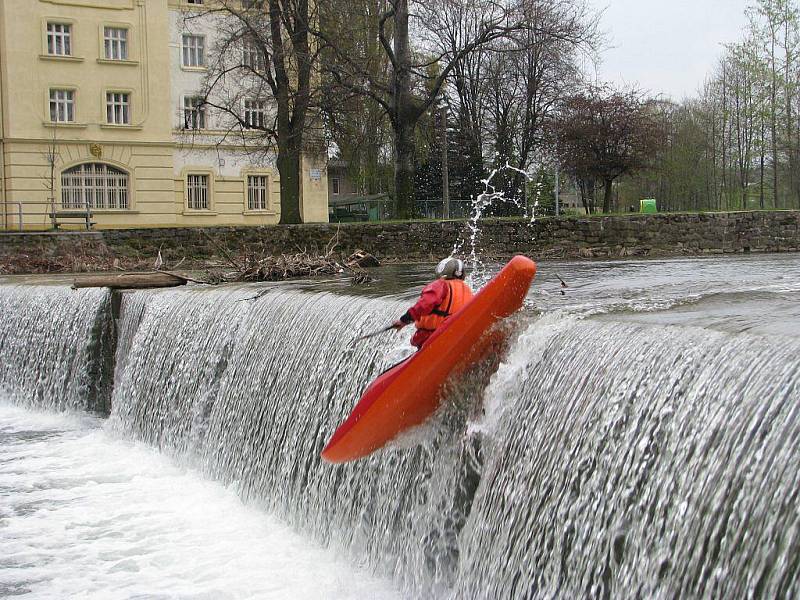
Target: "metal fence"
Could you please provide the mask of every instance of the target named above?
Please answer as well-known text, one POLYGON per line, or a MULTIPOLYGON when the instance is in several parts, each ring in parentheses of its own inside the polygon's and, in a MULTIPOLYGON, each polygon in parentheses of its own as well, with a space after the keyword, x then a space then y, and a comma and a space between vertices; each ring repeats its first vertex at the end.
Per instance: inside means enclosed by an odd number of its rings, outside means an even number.
POLYGON ((0 200, 0 230, 8 232, 13 231, 30 231, 55 230, 65 224, 77 224, 89 230, 93 224, 91 207, 85 203, 81 206, 70 207, 69 211, 63 208, 60 201, 16 201, 0 200))

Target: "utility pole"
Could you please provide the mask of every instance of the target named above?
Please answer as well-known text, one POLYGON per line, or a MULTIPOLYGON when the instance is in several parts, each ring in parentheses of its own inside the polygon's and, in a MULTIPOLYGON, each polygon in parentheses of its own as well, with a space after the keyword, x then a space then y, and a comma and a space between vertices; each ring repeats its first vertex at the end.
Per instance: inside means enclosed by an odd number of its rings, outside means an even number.
POLYGON ((448 160, 448 142, 447 123, 448 119, 446 104, 441 109, 440 114, 442 129, 442 156, 441 154, 442 168, 443 200, 443 219, 450 219, 449 177, 448 160))
POLYGON ((554 191, 555 199, 555 216, 559 216, 560 212, 560 182, 559 163, 556 158, 555 169, 555 187, 554 191))

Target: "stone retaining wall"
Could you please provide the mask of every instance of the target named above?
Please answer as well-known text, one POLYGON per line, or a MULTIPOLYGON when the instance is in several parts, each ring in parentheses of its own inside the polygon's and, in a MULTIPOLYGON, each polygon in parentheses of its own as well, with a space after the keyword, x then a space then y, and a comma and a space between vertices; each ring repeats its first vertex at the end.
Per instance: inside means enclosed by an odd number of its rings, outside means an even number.
MULTIPOLYGON (((167 263, 187 257, 187 265, 195 266, 221 254, 219 244, 233 251, 246 247, 263 249, 271 254, 292 253, 302 250, 323 249, 338 231, 338 249, 345 254, 361 248, 383 260, 414 261, 433 260, 449 254, 456 244, 461 244, 464 252, 469 252, 469 232, 465 221, 442 222, 328 224, 289 226, 145 229, 65 233, 10 233, 0 235, 0 260, 23 253, 53 256, 74 253, 95 253, 117 257, 122 261, 155 257, 160 249, 167 263)), ((501 258, 520 252, 538 258, 619 258, 631 256, 670 256, 754 252, 800 251, 800 210, 721 213, 639 215, 580 218, 542 218, 532 224, 521 220, 488 220, 481 223, 479 244, 483 256, 501 258)))

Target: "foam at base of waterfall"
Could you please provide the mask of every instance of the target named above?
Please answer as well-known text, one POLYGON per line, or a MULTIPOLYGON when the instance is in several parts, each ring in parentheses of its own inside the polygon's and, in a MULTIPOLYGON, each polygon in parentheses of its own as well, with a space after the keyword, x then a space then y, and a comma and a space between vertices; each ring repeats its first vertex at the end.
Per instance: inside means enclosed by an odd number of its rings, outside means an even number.
POLYGON ((0 403, 0 489, 4 500, 0 506, 0 596, 23 594, 27 598, 92 598, 107 600, 138 598, 199 598, 388 599, 400 597, 390 582, 376 579, 330 552, 312 544, 272 517, 242 504, 234 492, 178 467, 150 447, 114 439, 101 429, 101 421, 87 417, 32 413, 0 403))

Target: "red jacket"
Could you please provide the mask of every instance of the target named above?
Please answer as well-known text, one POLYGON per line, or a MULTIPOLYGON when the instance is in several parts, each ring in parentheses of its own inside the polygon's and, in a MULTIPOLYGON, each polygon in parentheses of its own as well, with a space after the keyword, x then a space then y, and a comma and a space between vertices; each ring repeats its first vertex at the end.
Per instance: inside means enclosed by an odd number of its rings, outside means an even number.
MULTIPOLYGON (((417 302, 401 318, 402 322, 409 323, 413 321, 418 321, 423 317, 430 315, 443 304, 449 293, 449 287, 447 281, 443 279, 437 279, 428 285, 423 289, 417 302)), ((418 328, 411 340, 411 344, 419 349, 433 333, 433 330, 418 328)))
POLYGON ((446 298, 448 291, 448 286, 446 280, 442 279, 437 279, 425 287, 422 291, 420 297, 415 305, 410 308, 406 313, 415 321, 424 316, 431 314, 446 298))

